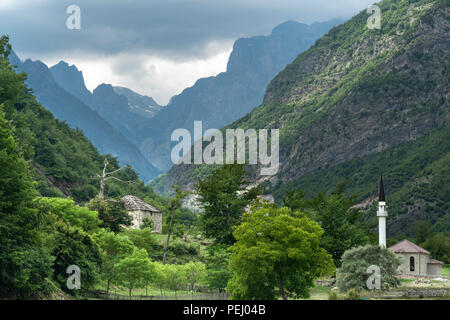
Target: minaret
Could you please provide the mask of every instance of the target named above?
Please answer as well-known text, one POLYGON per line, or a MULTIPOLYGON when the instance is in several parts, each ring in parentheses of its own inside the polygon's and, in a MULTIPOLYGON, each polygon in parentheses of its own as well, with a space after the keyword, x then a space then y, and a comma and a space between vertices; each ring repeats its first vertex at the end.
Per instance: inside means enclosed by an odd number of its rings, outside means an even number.
POLYGON ((382 247, 386 248, 386 218, 388 214, 387 214, 385 197, 384 190, 384 186, 382 176, 380 177, 379 190, 379 198, 377 215, 379 220, 379 245, 382 247))

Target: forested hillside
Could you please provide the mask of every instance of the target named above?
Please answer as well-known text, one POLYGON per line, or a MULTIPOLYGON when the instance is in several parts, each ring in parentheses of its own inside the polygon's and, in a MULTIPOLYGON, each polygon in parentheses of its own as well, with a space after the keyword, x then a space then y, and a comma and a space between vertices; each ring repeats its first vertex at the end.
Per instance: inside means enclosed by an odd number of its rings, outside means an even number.
MULTIPOLYGON (((450 116, 448 99, 450 50, 449 9, 446 1, 396 1, 386 0, 379 3, 382 13, 381 30, 369 29, 366 24, 369 15, 365 10, 342 25, 334 28, 273 79, 267 89, 263 104, 228 127, 233 128, 280 128, 280 172, 264 184, 267 193, 274 193, 279 202, 289 187, 299 187, 309 190, 328 192, 333 185, 347 178, 350 183, 347 192, 355 192, 361 201, 376 195, 377 179, 385 172, 388 196, 392 202, 390 212, 396 218, 389 221, 393 233, 409 230, 410 222, 419 217, 434 222, 448 213, 448 178, 446 162, 448 158, 449 140, 445 134, 450 116)), ((175 165, 168 174, 155 180, 152 185, 163 193, 173 181, 181 181, 186 187, 212 169, 204 166, 175 165)), ((258 168, 250 168, 256 182, 260 177, 258 168)))
MULTIPOLYGON (((100 152, 112 154, 118 158, 121 164, 131 164, 140 175, 143 180, 147 181, 157 175, 160 172, 150 164, 141 153, 137 147, 122 134, 114 128, 79 98, 73 95, 60 86, 54 78, 51 71, 45 64, 40 61, 33 61, 29 59, 22 62, 13 52, 10 59, 17 67, 17 72, 25 72, 27 76, 26 82, 29 88, 33 89, 33 94, 38 102, 42 103, 57 119, 64 121, 72 127, 81 128, 86 136, 91 140, 100 152)), ((74 76, 72 92, 83 89, 85 83, 79 84, 84 80, 74 76)))
MULTIPOLYGON (((159 260, 163 254, 163 244, 156 239, 148 224, 140 230, 129 230, 124 227, 131 225, 132 218, 126 211, 120 196, 128 194, 138 196, 162 211, 164 217, 167 213, 176 214, 177 229, 174 235, 184 232, 186 228, 195 223, 196 215, 188 210, 180 207, 179 199, 175 208, 171 199, 162 198, 146 186, 130 166, 119 170, 118 160, 110 155, 101 155, 79 129, 72 129, 65 123, 59 121, 36 100, 25 83, 26 73, 15 73, 7 58, 11 51, 7 37, 0 37, 0 299, 32 298, 36 299, 61 297, 70 292, 72 296, 85 295, 96 286, 110 281, 111 265, 108 254, 111 243, 123 246, 123 251, 117 260, 140 257, 148 268, 162 267, 157 263, 151 264, 148 255, 159 260), (66 283, 68 266, 76 266, 80 270, 83 281, 82 293, 70 290, 66 283), (99 181, 96 177, 105 167, 107 172, 117 172, 106 184, 104 197, 99 195, 99 181)), ((199 258, 198 248, 172 240, 172 246, 166 249, 169 261, 182 261, 199 258)), ((126 274, 128 268, 122 269, 118 268, 114 274, 126 274)), ((172 219, 168 226, 164 223, 164 229, 173 228, 172 219)))

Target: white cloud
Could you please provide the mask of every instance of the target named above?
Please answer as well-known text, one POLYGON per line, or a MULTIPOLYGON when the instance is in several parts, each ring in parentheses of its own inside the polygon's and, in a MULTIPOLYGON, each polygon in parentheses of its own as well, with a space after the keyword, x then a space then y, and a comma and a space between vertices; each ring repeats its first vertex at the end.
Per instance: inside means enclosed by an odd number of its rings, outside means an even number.
POLYGON ((71 54, 67 53, 55 56, 41 57, 19 52, 19 57, 28 57, 41 60, 50 67, 62 60, 75 65, 82 71, 87 88, 92 91, 100 84, 105 83, 127 87, 139 93, 153 97, 159 104, 166 105, 172 96, 193 85, 200 78, 214 76, 226 70, 227 63, 234 42, 226 41, 222 43, 212 42, 204 48, 208 53, 206 57, 199 59, 190 58, 183 60, 178 59, 174 60, 159 56, 148 54, 121 53, 110 56, 83 56, 75 52, 71 54))
POLYGON ((5 10, 12 9, 16 4, 17 6, 17 0, 2 0, 0 3, 0 10, 5 10))

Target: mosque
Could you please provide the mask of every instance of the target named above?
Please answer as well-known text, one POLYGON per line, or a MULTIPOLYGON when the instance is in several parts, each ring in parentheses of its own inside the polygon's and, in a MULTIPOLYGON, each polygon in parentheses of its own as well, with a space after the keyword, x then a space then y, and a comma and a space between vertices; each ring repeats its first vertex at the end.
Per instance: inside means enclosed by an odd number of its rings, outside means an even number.
MULTIPOLYGON (((406 239, 388 248, 403 258, 403 262, 399 269, 400 273, 404 275, 423 276, 442 276, 442 268, 443 262, 431 258, 431 253, 406 239)), ((377 215, 378 217, 379 245, 386 248, 386 220, 388 215, 385 197, 384 186, 383 180, 381 176, 379 187, 379 198, 377 215)))

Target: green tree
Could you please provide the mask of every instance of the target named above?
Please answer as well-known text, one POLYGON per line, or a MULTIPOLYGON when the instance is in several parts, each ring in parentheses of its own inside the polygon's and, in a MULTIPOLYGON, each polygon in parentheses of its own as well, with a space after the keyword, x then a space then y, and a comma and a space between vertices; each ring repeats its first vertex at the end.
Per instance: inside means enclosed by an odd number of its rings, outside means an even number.
POLYGON ((125 231, 124 234, 130 239, 134 246, 140 249, 145 249, 150 258, 156 257, 160 252, 161 247, 151 229, 146 228, 144 229, 130 229, 125 231))
POLYGON ((432 257, 445 263, 450 263, 450 239, 446 235, 438 233, 430 237, 423 243, 423 247, 430 251, 432 257))
MULTIPOLYGON (((68 276, 66 272, 69 265, 75 265, 79 267, 81 272, 81 284, 83 289, 93 288, 98 281, 100 274, 100 269, 102 265, 102 259, 99 248, 90 236, 79 227, 72 226, 63 221, 57 221, 55 225, 54 247, 52 253, 55 258, 53 267, 54 273, 54 277, 60 285, 63 290, 67 291, 66 282, 68 276)), ((76 294, 75 290, 70 292, 76 294)))
POLYGON ((436 221, 433 227, 433 233, 441 233, 447 236, 450 236, 450 214, 448 211, 445 215, 436 221))
POLYGON ((324 234, 321 241, 321 245, 326 251, 332 255, 336 266, 340 266, 342 254, 347 250, 351 248, 367 244, 369 240, 367 227, 362 224, 360 220, 361 213, 359 209, 351 208, 355 203, 352 197, 347 197, 343 195, 343 183, 333 191, 331 195, 320 193, 315 197, 309 200, 305 199, 304 194, 301 190, 291 192, 284 200, 284 204, 293 210, 299 210, 307 213, 309 217, 318 222, 324 231, 324 234))
POLYGON ((290 208, 292 210, 305 210, 310 208, 311 206, 311 201, 306 198, 304 193, 303 190, 299 189, 291 189, 290 191, 289 189, 283 199, 283 206, 290 208))
POLYGON ((153 280, 155 285, 160 289, 161 297, 163 294, 163 289, 166 288, 167 280, 167 275, 165 271, 165 267, 168 266, 163 264, 159 262, 153 262, 154 266, 154 276, 153 280))
POLYGON ((219 245, 217 244, 212 246, 208 247, 208 251, 205 262, 206 270, 206 282, 210 288, 218 289, 220 291, 224 291, 230 278, 231 278, 232 274, 228 267, 230 253, 225 245, 219 245))
POLYGON ((396 277, 398 268, 401 264, 401 259, 394 254, 391 250, 383 248, 377 245, 367 245, 347 250, 342 257, 342 265, 336 272, 337 285, 341 292, 346 292, 352 289, 358 291, 367 290, 367 279, 373 274, 366 272, 371 265, 380 267, 381 285, 380 289, 384 291, 399 285, 399 281, 396 277))
POLYGON ((31 297, 39 294, 44 295, 49 293, 50 288, 48 279, 52 272, 51 268, 52 258, 48 249, 43 246, 44 236, 40 231, 40 224, 36 210, 33 206, 32 201, 36 194, 27 164, 16 141, 11 123, 5 120, 3 108, 13 105, 16 101, 18 95, 26 89, 23 83, 25 76, 16 74, 11 68, 7 59, 11 48, 7 37, 3 36, 0 40, 0 297, 31 297))
POLYGON ((428 221, 415 221, 414 224, 411 228, 415 236, 415 242, 419 244, 421 244, 427 240, 432 234, 432 224, 428 221))
POLYGON ((132 226, 132 218, 126 211, 124 202, 120 200, 103 200, 95 196, 87 205, 89 209, 98 212, 98 217, 102 220, 101 227, 109 229, 114 232, 118 232, 122 230, 124 226, 132 226))
POLYGON ((196 262, 190 261, 183 266, 187 284, 190 286, 190 289, 193 294, 195 290, 197 285, 205 279, 206 271, 205 264, 201 262, 196 262))
POLYGON ((167 264, 164 267, 165 279, 166 281, 165 286, 167 289, 175 291, 175 295, 177 298, 177 292, 184 287, 187 283, 187 278, 186 278, 183 265, 167 264))
POLYGON ((142 287, 146 284, 149 274, 152 270, 152 266, 147 253, 145 249, 134 249, 133 253, 129 256, 122 259, 114 266, 114 273, 115 271, 118 282, 129 290, 129 296, 131 300, 131 294, 133 289, 142 287))
POLYGON ((98 229, 101 222, 98 217, 98 213, 94 211, 89 210, 89 208, 76 205, 72 199, 68 198, 50 198, 42 197, 35 200, 37 207, 41 213, 45 212, 57 215, 58 216, 71 225, 80 227, 87 232, 94 232, 98 229))
POLYGON ((309 288, 314 286, 314 279, 323 275, 330 274, 334 271, 333 259, 324 249, 320 248, 320 240, 323 232, 318 223, 310 219, 303 213, 293 212, 288 208, 277 209, 275 205, 265 204, 259 207, 253 207, 252 212, 244 214, 241 225, 233 232, 237 242, 231 247, 230 266, 233 275, 228 284, 227 291, 231 293, 233 299, 274 299, 281 297, 286 300, 290 297, 297 298, 301 297, 305 298, 309 296, 309 288))
POLYGON ((157 270, 158 270, 156 265, 153 261, 152 263, 149 259, 150 262, 147 270, 144 274, 143 281, 145 288, 145 293, 147 297, 148 295, 148 287, 150 283, 156 284, 156 280, 159 275, 158 276, 157 270))
POLYGON ((205 236, 216 240, 216 243, 230 245, 235 242, 233 235, 233 227, 239 225, 245 209, 258 195, 260 189, 254 188, 249 188, 249 183, 246 179, 245 169, 244 165, 226 165, 216 170, 208 177, 204 179, 199 179, 198 183, 195 185, 196 191, 199 196, 198 200, 201 204, 204 210, 203 214, 200 217, 200 225, 205 236))
POLYGON ((116 275, 114 267, 119 261, 132 253, 134 248, 132 242, 125 236, 121 234, 116 234, 113 232, 102 230, 102 231, 94 235, 95 242, 97 243, 100 249, 102 260, 101 278, 106 281, 106 292, 109 294, 110 284, 116 280, 116 275))

